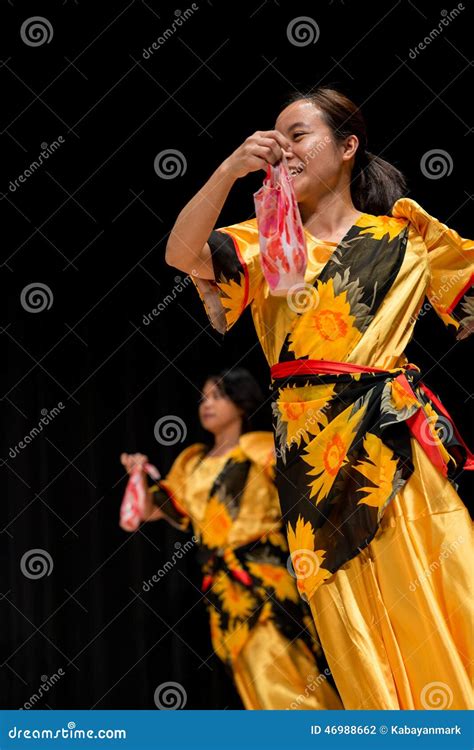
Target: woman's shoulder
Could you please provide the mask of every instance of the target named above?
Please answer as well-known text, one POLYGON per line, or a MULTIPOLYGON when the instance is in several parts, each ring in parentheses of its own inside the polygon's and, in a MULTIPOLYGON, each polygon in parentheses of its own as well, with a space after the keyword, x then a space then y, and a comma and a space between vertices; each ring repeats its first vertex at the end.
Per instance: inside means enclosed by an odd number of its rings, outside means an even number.
POLYGON ((274 442, 273 432, 263 431, 253 431, 241 435, 239 442, 239 446, 248 459, 259 465, 265 467, 275 463, 274 442))
POLYGON ((392 215, 397 218, 402 219, 406 219, 414 230, 418 234, 425 240, 430 235, 436 236, 443 231, 443 225, 434 217, 427 212, 419 203, 412 199, 404 197, 396 201, 392 209, 392 215))
POLYGON ((255 217, 237 223, 218 227, 216 231, 226 232, 232 236, 249 241, 253 241, 258 238, 258 226, 256 217, 255 217))
POLYGON ((193 443, 182 450, 178 455, 175 460, 175 465, 179 465, 183 467, 190 463, 195 458, 202 455, 206 452, 207 448, 204 443, 193 443))

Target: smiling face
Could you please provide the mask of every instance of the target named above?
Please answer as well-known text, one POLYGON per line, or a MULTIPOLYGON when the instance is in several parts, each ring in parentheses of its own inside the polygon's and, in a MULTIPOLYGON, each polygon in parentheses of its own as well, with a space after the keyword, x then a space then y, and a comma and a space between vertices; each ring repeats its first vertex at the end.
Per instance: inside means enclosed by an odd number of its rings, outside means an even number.
POLYGON ((331 130, 325 122, 322 113, 309 100, 299 100, 286 107, 278 116, 275 127, 291 141, 291 151, 287 151, 286 155, 290 171, 293 175, 293 185, 298 204, 313 202, 329 192, 337 191, 345 182, 349 186, 354 157, 358 144, 358 138, 353 134, 340 143, 336 141, 331 130))
POLYGON ((201 400, 199 406, 199 415, 202 426, 214 435, 220 432, 234 423, 242 423, 242 410, 234 404, 232 400, 221 392, 217 384, 211 380, 207 380, 203 387, 201 400))

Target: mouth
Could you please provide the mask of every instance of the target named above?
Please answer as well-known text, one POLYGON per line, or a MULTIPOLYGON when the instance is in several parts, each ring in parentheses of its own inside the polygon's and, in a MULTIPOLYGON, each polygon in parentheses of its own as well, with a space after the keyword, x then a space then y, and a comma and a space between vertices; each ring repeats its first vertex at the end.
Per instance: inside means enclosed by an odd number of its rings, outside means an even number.
POLYGON ((301 164, 298 165, 289 167, 288 170, 291 177, 294 177, 300 174, 301 174, 305 167, 301 164))

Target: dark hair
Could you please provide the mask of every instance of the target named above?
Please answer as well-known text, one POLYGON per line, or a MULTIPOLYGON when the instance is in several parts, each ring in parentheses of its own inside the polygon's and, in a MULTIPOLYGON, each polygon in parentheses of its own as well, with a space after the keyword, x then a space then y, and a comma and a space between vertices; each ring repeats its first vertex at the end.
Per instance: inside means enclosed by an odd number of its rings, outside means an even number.
POLYGON ((358 106, 342 93, 332 88, 320 87, 307 93, 295 92, 286 102, 285 106, 301 100, 308 100, 320 111, 325 122, 331 130, 336 141, 341 141, 351 135, 356 135, 360 143, 356 152, 351 182, 351 194, 355 207, 362 212, 374 214, 390 214, 394 203, 406 193, 406 183, 404 175, 394 166, 385 160, 367 151, 367 130, 365 120, 358 106))
POLYGON ((241 368, 234 368, 230 370, 224 370, 217 374, 212 374, 207 377, 205 382, 214 382, 222 395, 227 397, 243 412, 242 419, 242 434, 252 429, 252 418, 262 404, 264 399, 263 394, 258 383, 248 370, 241 368))

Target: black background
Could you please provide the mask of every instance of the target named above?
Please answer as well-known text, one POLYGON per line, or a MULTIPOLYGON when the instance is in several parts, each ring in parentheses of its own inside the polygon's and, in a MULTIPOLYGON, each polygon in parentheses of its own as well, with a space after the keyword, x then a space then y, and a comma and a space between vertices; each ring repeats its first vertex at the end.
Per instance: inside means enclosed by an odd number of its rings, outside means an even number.
MULTIPOLYGON (((369 123, 369 149, 397 164, 409 178, 409 194, 433 214, 465 236, 472 236, 472 130, 471 10, 467 1, 459 17, 412 60, 408 54, 454 6, 431 2, 261 2, 249 3, 201 2, 188 20, 146 60, 142 53, 189 7, 139 0, 108 2, 25 2, 2 0, 2 210, 8 228, 3 245, 3 300, 8 299, 2 330, 8 367, 3 388, 1 570, 2 708, 20 708, 38 689, 43 679, 62 669, 65 674, 35 707, 39 708, 155 709, 154 690, 165 681, 177 681, 187 693, 186 708, 237 708, 241 703, 211 649, 197 566, 191 551, 147 594, 141 587, 187 538, 164 524, 149 524, 131 536, 118 527, 118 512, 126 481, 119 460, 120 451, 143 451, 165 472, 182 448, 200 437, 196 415, 199 389, 207 373, 240 362, 267 384, 268 369, 257 344, 248 312, 224 340, 210 328, 196 293, 190 285, 147 326, 142 322, 184 276, 164 263, 165 240, 177 214, 221 161, 254 130, 272 128, 281 104, 294 89, 336 84, 362 105, 369 123), (21 41, 21 23, 35 15, 47 17, 54 31, 51 41, 35 48, 21 41), (32 548, 46 550, 55 564, 50 574, 34 581, 21 574, 21 557, 32 548), (438 180, 425 177, 420 168, 421 156, 431 149, 443 149, 452 157, 453 173, 438 180), (154 437, 155 422, 168 414, 185 421, 185 441, 165 448, 154 437), (54 298, 50 309, 31 314, 21 304, 21 290, 36 281, 48 286, 54 298), (298 16, 311 16, 321 32, 315 44, 296 46, 287 37, 287 25, 298 16), (187 170, 173 179, 160 179, 154 168, 155 155, 168 148, 182 152, 187 170), (39 154, 43 145, 61 137, 65 140, 58 150, 14 192, 9 185, 39 154), (60 401, 65 409, 14 459, 8 453, 60 401)), ((420 321, 408 354, 426 373, 425 380, 441 396, 466 436, 469 428, 469 352, 430 311, 420 321)), ((263 172, 236 183, 218 223, 222 226, 249 218, 263 172)), ((270 427, 268 407, 260 413, 257 427, 270 427)), ((467 483, 463 478, 460 493, 467 500, 467 483)))

